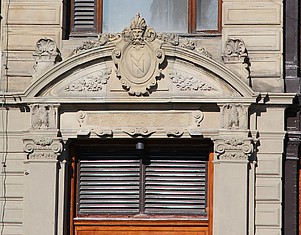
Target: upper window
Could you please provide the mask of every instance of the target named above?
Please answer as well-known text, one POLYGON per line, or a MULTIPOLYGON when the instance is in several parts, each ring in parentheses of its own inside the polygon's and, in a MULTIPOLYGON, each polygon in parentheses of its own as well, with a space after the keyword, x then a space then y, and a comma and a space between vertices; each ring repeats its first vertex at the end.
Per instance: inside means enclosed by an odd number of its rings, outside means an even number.
POLYGON ((149 26, 155 28, 156 31, 164 32, 187 33, 202 31, 218 31, 220 27, 219 22, 220 0, 134 0, 73 0, 71 18, 72 25, 71 30, 72 34, 81 33, 95 33, 106 32, 110 33, 121 32, 125 27, 137 13, 140 13, 143 18, 145 18, 149 26))

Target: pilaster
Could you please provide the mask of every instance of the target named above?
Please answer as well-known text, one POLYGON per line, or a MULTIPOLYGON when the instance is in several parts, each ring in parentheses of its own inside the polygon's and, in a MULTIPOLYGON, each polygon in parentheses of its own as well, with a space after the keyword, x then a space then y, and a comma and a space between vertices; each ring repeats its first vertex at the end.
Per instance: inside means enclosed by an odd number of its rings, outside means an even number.
POLYGON ((24 234, 38 234, 53 235, 57 233, 57 225, 58 211, 57 207, 58 199, 59 161, 58 159, 63 149, 62 139, 58 137, 57 120, 57 112, 58 106, 49 104, 30 104, 31 116, 31 126, 27 134, 23 139, 24 147, 24 152, 27 153, 27 157, 24 161, 25 174, 24 183, 25 187, 24 196, 24 234))
POLYGON ((228 234, 235 235, 248 235, 248 217, 249 219, 248 210, 248 202, 249 194, 248 190, 249 172, 249 161, 253 152, 253 142, 251 138, 248 138, 245 131, 230 131, 225 135, 221 134, 218 138, 213 139, 214 143, 215 158, 214 163, 214 191, 213 214, 213 234, 216 235, 228 234))

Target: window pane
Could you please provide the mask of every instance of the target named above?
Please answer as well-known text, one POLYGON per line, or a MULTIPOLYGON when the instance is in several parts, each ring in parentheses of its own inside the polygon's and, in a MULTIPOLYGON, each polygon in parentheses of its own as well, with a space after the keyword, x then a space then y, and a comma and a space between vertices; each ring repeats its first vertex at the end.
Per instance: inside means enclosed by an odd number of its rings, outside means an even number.
POLYGON ((188 32, 188 0, 119 0, 103 0, 103 31, 112 33, 121 31, 130 24, 132 18, 138 13, 140 13, 142 17, 146 19, 148 26, 155 28, 156 31, 161 32, 188 32))
POLYGON ((197 0, 197 30, 217 30, 218 28, 218 0, 197 0))

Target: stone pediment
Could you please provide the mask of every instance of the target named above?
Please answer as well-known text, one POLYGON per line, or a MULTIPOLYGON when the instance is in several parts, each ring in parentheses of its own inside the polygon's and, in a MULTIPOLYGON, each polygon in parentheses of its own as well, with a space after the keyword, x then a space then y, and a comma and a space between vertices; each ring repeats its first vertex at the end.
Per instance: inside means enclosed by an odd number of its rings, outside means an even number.
POLYGON ((133 20, 130 26, 126 28, 119 34, 103 34, 97 40, 85 42, 82 46, 75 49, 73 55, 58 64, 36 79, 24 94, 28 97, 42 97, 51 100, 76 102, 76 100, 88 102, 89 100, 124 101, 136 101, 148 99, 205 99, 215 99, 253 97, 253 91, 238 77, 223 65, 211 58, 209 53, 204 49, 197 51, 193 43, 189 41, 180 44, 178 36, 173 34, 159 34, 147 26, 143 18, 137 15, 133 20))

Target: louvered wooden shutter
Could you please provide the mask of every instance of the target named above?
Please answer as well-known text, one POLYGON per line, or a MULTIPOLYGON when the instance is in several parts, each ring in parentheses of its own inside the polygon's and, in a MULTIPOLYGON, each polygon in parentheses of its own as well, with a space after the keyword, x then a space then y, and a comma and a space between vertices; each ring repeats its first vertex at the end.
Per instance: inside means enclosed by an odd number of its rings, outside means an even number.
POLYGON ((79 163, 78 207, 79 214, 106 214, 111 213, 124 214, 122 213, 131 214, 135 214, 139 213, 139 190, 140 160, 138 159, 125 160, 118 158, 113 159, 91 160, 80 160, 79 163))
POLYGON ((148 214, 199 214, 206 215, 206 161, 191 156, 185 157, 171 157, 167 158, 163 156, 162 157, 156 156, 158 157, 151 157, 150 164, 146 166, 145 193, 145 212, 148 214))
POLYGON ((73 24, 73 31, 95 31, 96 29, 96 15, 97 17, 96 8, 96 1, 98 0, 74 0, 73 24))

